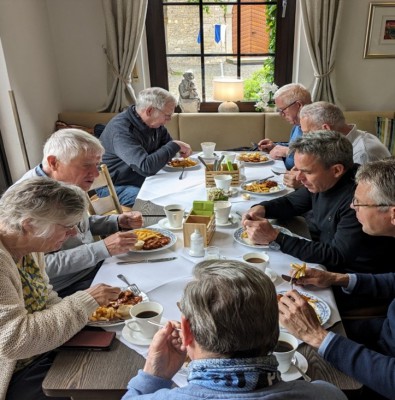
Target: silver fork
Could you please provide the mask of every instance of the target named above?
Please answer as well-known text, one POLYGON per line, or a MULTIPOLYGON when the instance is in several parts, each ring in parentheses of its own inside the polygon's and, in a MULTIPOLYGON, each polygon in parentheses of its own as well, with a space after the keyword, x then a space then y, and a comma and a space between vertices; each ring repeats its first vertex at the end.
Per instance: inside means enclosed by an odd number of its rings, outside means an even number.
POLYGON ((278 172, 272 169, 270 170, 276 175, 283 175, 287 172, 278 172))
POLYGON ((125 283, 127 284, 129 289, 136 295, 142 294, 141 293, 141 291, 135 283, 131 284, 123 274, 118 274, 117 277, 125 283))
POLYGON ((180 180, 183 178, 184 170, 185 172, 185 167, 182 167, 182 171, 179 177, 179 181, 180 180))

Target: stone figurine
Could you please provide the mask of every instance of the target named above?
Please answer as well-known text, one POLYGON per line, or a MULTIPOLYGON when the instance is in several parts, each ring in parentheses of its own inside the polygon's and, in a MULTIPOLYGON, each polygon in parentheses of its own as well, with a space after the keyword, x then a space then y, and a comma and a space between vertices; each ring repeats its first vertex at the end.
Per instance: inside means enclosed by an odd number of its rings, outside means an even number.
POLYGON ((198 112, 200 108, 200 99, 194 81, 194 74, 190 71, 188 71, 183 74, 183 78, 179 86, 179 105, 183 113, 184 112, 198 112))

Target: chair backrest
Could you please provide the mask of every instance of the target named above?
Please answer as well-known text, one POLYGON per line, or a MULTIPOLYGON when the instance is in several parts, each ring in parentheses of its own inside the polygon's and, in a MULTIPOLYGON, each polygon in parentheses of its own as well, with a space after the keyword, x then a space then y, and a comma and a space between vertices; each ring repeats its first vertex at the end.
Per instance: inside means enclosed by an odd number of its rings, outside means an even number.
POLYGON ((105 164, 101 164, 99 168, 99 176, 96 178, 88 192, 89 204, 89 213, 92 215, 98 215, 121 214, 123 210, 114 187, 112 180, 107 167, 105 164), (98 194, 97 189, 103 189, 107 189, 108 193, 105 197, 100 191, 98 194))

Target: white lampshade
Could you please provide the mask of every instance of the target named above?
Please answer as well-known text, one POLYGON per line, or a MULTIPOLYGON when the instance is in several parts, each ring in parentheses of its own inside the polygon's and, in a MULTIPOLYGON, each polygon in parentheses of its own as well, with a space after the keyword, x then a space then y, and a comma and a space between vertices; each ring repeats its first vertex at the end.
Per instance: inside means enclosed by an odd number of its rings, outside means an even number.
POLYGON ((225 102, 221 104, 218 109, 219 112, 238 112, 239 110, 238 106, 233 102, 242 100, 244 97, 244 83, 242 79, 234 77, 218 77, 213 79, 213 99, 217 101, 221 101, 225 102))

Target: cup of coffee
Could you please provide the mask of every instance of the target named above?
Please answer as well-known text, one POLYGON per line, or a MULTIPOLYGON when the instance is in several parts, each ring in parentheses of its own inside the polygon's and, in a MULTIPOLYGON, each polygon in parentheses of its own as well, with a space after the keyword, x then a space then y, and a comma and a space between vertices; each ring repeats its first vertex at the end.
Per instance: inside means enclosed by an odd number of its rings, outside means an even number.
POLYGON ((214 204, 214 211, 217 223, 222 224, 227 224, 229 220, 230 213, 232 205, 230 201, 215 201, 214 204))
POLYGON ((126 321, 125 325, 131 330, 135 333, 137 333, 144 337, 149 339, 153 337, 159 328, 159 327, 148 322, 151 321, 159 324, 161 320, 163 313, 163 306, 156 302, 149 301, 136 304, 130 309, 130 313, 131 319, 126 321))
POLYGON ((256 267, 262 271, 264 273, 269 262, 269 255, 265 252, 250 252, 252 253, 247 253, 243 255, 243 261, 251 265, 256 267))
POLYGON ((201 146, 203 153, 203 157, 209 158, 213 158, 214 156, 214 152, 216 144, 217 143, 211 142, 203 142, 202 141, 201 146))
POLYGON ((298 341, 296 337, 286 332, 280 332, 279 338, 275 348, 274 349, 273 353, 276 357, 279 364, 278 368, 279 372, 284 373, 288 371, 291 365, 291 361, 295 353, 298 346, 298 341))
POLYGON ((226 192, 228 192, 230 188, 232 180, 232 176, 230 175, 217 175, 219 176, 214 176, 214 178, 215 184, 218 189, 222 189, 226 192))
POLYGON ((181 228, 182 226, 184 216, 185 208, 180 204, 171 204, 164 207, 164 211, 169 223, 170 228, 181 228))

